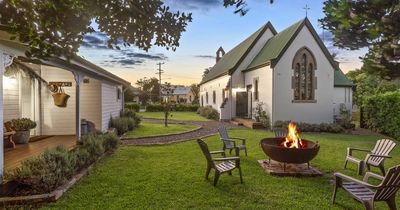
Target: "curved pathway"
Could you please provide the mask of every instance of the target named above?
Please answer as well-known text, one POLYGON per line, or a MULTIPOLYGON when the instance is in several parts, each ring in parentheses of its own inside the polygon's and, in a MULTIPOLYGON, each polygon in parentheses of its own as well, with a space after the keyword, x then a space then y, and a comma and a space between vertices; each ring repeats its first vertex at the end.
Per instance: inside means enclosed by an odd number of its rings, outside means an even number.
MULTIPOLYGON (((239 127, 228 122, 216 121, 182 121, 170 120, 169 123, 193 124, 201 126, 201 128, 197 130, 180 134, 170 135, 167 136, 149 137, 130 139, 123 140, 123 143, 127 145, 155 145, 172 143, 185 141, 202 137, 213 135, 218 132, 218 127, 223 126, 228 127, 226 128, 239 127)), ((150 119, 144 119, 144 122, 157 123, 164 123, 164 120, 150 119)))

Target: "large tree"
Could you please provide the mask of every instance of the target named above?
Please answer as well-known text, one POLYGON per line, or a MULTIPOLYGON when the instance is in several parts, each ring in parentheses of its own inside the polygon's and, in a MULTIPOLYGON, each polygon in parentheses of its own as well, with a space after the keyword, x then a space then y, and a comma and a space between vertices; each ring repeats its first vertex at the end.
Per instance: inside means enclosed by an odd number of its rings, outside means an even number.
POLYGON ((200 86, 197 84, 193 84, 191 85, 190 86, 191 92, 193 93, 194 97, 192 104, 199 104, 199 98, 200 90, 200 86))
POLYGON ((381 75, 388 75, 399 74, 400 62, 400 0, 394 0, 327 0, 324 4, 324 13, 327 16, 319 20, 323 28, 329 30, 333 35, 334 46, 335 45, 341 48, 349 49, 353 50, 368 47, 369 51, 363 61, 370 66, 367 68, 381 75))
POLYGON ((93 32, 92 22, 97 23, 99 30, 107 35, 109 39, 108 44, 109 47, 118 49, 122 46, 128 46, 133 45, 139 48, 147 51, 151 46, 155 45, 174 50, 178 47, 182 32, 185 31, 187 25, 191 20, 191 13, 187 14, 179 12, 171 12, 168 6, 165 6, 162 0, 145 0, 141 1, 133 0, 64 0, 60 1, 52 0, 4 0, 0 2, 0 19, 1 29, 6 31, 11 34, 11 39, 16 39, 29 45, 29 49, 25 54, 30 57, 45 58, 52 56, 64 56, 69 58, 75 54, 83 41, 83 37, 88 33, 93 32))
POLYGON ((160 89, 159 80, 156 78, 155 77, 151 78, 146 78, 147 77, 137 80, 136 85, 140 87, 139 95, 139 99, 142 105, 143 104, 147 104, 148 101, 151 100, 151 102, 158 102, 160 99, 160 89))

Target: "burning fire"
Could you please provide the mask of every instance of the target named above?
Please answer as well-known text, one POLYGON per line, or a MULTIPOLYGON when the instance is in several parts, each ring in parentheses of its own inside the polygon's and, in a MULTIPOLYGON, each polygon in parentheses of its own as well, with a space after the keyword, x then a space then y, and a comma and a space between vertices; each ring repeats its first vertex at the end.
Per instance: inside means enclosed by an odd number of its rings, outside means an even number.
POLYGON ((304 148, 306 147, 306 143, 302 141, 299 135, 296 124, 294 122, 290 122, 288 126, 288 132, 286 137, 283 142, 282 140, 281 146, 283 146, 289 148, 304 148))

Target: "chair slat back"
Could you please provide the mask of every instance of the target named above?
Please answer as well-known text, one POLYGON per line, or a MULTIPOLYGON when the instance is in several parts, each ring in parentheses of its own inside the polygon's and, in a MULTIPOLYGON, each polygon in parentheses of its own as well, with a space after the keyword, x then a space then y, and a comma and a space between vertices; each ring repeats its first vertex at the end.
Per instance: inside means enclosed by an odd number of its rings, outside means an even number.
MULTIPOLYGON (((393 150, 396 145, 397 144, 393 141, 389 139, 380 139, 382 140, 378 140, 374 148, 371 152, 372 154, 388 156, 391 151, 393 150)), ((385 158, 379 157, 371 157, 367 160, 367 164, 368 163, 380 164, 384 159, 385 158)))
POLYGON ((399 190, 400 186, 400 164, 396 166, 389 169, 387 174, 381 184, 377 191, 376 191, 374 200, 378 201, 382 201, 387 200, 390 198, 399 190))
MULTIPOLYGON (((223 127, 219 127, 218 130, 219 133, 221 138, 224 139, 229 139, 229 137, 226 127, 222 126, 223 127)), ((230 143, 232 142, 226 141, 224 141, 225 146, 229 148, 229 147, 233 147, 234 146, 230 143)))
POLYGON ((287 129, 281 128, 273 128, 273 131, 275 135, 275 137, 286 137, 287 135, 287 129))
POLYGON ((214 161, 212 159, 210 152, 208 148, 208 145, 201 139, 197 139, 197 141, 206 159, 208 164, 212 166, 213 164, 214 166, 214 161))

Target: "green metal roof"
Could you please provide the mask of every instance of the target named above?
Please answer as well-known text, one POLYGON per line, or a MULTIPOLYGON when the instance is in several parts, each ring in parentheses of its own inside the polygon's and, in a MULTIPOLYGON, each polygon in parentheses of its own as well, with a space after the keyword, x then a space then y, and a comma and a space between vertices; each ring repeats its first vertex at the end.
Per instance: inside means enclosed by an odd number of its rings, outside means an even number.
POLYGON ((272 28, 271 30, 275 31, 270 23, 268 21, 268 23, 264 25, 249 37, 235 47, 223 56, 222 57, 211 69, 209 73, 205 75, 206 76, 202 79, 201 84, 216 78, 223 75, 227 74, 236 67, 237 64, 240 63, 241 59, 245 56, 255 43, 268 27, 272 28))
POLYGON ((290 26, 284 30, 277 34, 269 40, 268 40, 264 46, 258 54, 249 65, 246 69, 251 69, 265 64, 278 57, 284 49, 287 44, 296 33, 296 32, 303 24, 304 20, 302 20, 290 26))
POLYGON ((340 70, 335 70, 334 77, 334 86, 339 87, 350 87, 354 86, 354 83, 346 77, 344 73, 339 69, 340 70))

